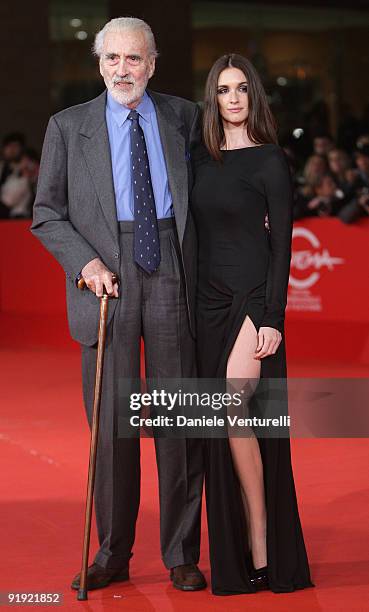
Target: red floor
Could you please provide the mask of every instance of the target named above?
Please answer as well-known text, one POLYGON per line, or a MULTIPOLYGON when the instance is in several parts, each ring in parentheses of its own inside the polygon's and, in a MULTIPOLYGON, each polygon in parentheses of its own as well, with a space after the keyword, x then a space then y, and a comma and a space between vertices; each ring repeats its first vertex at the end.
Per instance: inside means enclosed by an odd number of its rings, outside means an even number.
MULTIPOLYGON (((78 349, 67 340, 49 345, 48 334, 41 331, 37 348, 26 348, 30 340, 35 344, 30 325, 9 318, 2 320, 3 347, 0 352, 1 390, 0 442, 1 456, 1 551, 0 592, 63 592, 63 608, 97 611, 119 610, 174 612, 217 610, 304 611, 324 610, 369 611, 369 549, 368 545, 369 493, 367 473, 369 444, 368 439, 320 440, 293 440, 293 461, 301 515, 315 588, 289 594, 264 593, 224 598, 213 597, 209 590, 197 593, 181 593, 172 588, 160 559, 158 525, 157 482, 152 440, 142 440, 143 479, 141 507, 130 582, 90 593, 88 602, 77 602, 69 584, 80 563, 88 437, 81 397, 78 349)), ((331 376, 343 374, 347 376, 368 376, 367 368, 315 364, 314 368, 305 364, 289 364, 290 376, 331 376)), ((209 579, 206 533, 203 529, 201 566, 209 579)), ((94 535, 91 549, 96 550, 96 540, 94 535)), ((64 337, 61 330, 55 337, 64 337)))

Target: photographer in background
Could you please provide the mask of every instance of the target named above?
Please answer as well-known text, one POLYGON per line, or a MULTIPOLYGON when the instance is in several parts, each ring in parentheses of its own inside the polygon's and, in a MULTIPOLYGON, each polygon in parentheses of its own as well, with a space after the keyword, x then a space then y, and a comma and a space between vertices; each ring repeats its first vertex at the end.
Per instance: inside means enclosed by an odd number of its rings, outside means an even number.
POLYGON ((39 158, 36 152, 31 149, 25 149, 21 154, 20 159, 12 164, 12 170, 0 187, 0 200, 2 204, 2 218, 12 218, 10 219, 28 218, 31 216, 32 208, 35 197, 39 167, 39 158))
POLYGON ((357 147, 355 153, 355 159, 357 168, 355 180, 353 184, 353 188, 354 196, 350 202, 343 206, 338 215, 341 220, 345 223, 353 223, 361 218, 369 215, 369 144, 363 136, 358 141, 357 147))
POLYGON ((325 173, 316 177, 310 182, 311 196, 298 193, 295 198, 294 215, 295 220, 306 217, 311 217, 316 216, 320 217, 335 216, 342 206, 344 195, 337 187, 337 184, 330 173, 325 173))
POLYGON ((352 166, 351 158, 345 150, 337 148, 335 148, 328 152, 328 159, 329 169, 335 181, 338 188, 346 199, 350 199, 354 197, 355 193, 355 187, 354 187, 357 176, 357 171, 352 166))
MULTIPOLYGON (((9 133, 3 138, 0 159, 0 194, 3 186, 16 169, 17 165, 18 165, 23 153, 25 144, 25 138, 23 134, 19 133, 9 133)), ((0 218, 9 218, 9 208, 3 201, 1 195, 0 196, 0 218)))
POLYGON ((313 140, 313 155, 318 155, 322 156, 327 157, 329 152, 333 149, 335 145, 331 135, 325 132, 323 132, 316 135, 313 140))
POLYGON ((305 163, 302 175, 299 176, 297 181, 300 186, 298 188, 299 192, 306 198, 312 197, 314 193, 314 186, 318 178, 329 172, 328 163, 326 158, 322 156, 313 154, 309 157, 305 163))

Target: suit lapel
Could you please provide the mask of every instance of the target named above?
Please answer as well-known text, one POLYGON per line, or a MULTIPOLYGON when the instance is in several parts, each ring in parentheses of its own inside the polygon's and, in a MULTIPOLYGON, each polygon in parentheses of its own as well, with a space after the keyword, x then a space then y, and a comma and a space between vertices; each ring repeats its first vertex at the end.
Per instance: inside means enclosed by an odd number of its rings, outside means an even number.
POLYGON ((90 110, 80 128, 80 137, 82 150, 105 218, 112 235, 119 246, 119 238, 116 205, 113 181, 109 139, 105 117, 106 91, 91 103, 90 110))
MULTIPOLYGON (((112 169, 109 139, 105 117, 106 91, 97 98, 91 102, 90 109, 80 128, 80 137, 82 150, 104 215, 112 236, 119 246, 119 235, 112 169)), ((188 208, 188 183, 185 144, 185 138, 183 134, 183 124, 163 96, 152 91, 148 92, 154 103, 157 115, 160 136, 166 163, 169 185, 173 201, 173 205, 179 241, 182 243, 186 224, 188 208)))
POLYGON ((188 205, 188 186, 187 168, 185 154, 185 139, 183 133, 183 124, 168 103, 161 95, 151 91, 148 92, 154 103, 156 111, 160 136, 165 158, 169 184, 170 189, 173 201, 173 205, 179 241, 182 244, 186 224, 188 205))

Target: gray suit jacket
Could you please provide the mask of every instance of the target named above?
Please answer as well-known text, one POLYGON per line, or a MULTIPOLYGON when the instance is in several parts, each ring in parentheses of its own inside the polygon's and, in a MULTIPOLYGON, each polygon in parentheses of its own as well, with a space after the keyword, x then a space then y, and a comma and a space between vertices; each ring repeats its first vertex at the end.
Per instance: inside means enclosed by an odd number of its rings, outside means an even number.
MULTIPOLYGON (((51 117, 46 132, 43 148, 36 200, 34 206, 34 217, 31 231, 57 259, 64 269, 66 278, 68 320, 72 337, 83 344, 92 345, 97 341, 99 301, 92 292, 78 290, 75 283, 76 278, 84 266, 98 256, 112 272, 118 273, 120 253, 118 227, 109 142, 105 116, 106 91, 96 98, 86 103, 69 108, 51 117)), ((191 332, 195 333, 194 316, 197 246, 195 228, 188 204, 192 181, 190 151, 200 138, 199 111, 195 104, 184 99, 148 91, 155 105, 161 139, 165 157, 182 259, 191 332)), ((113 316, 117 301, 111 300, 109 310, 109 322, 113 316)))

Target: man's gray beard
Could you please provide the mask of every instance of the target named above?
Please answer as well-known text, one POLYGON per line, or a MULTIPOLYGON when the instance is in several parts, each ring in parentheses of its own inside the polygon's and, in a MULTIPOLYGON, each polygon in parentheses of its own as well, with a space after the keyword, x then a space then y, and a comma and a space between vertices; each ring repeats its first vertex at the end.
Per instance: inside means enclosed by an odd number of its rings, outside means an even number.
POLYGON ((124 92, 116 89, 113 83, 106 84, 109 92, 113 98, 120 104, 127 106, 135 102, 140 100, 143 96, 146 89, 147 80, 145 84, 139 87, 136 85, 134 85, 132 91, 128 93, 129 92, 124 92))

